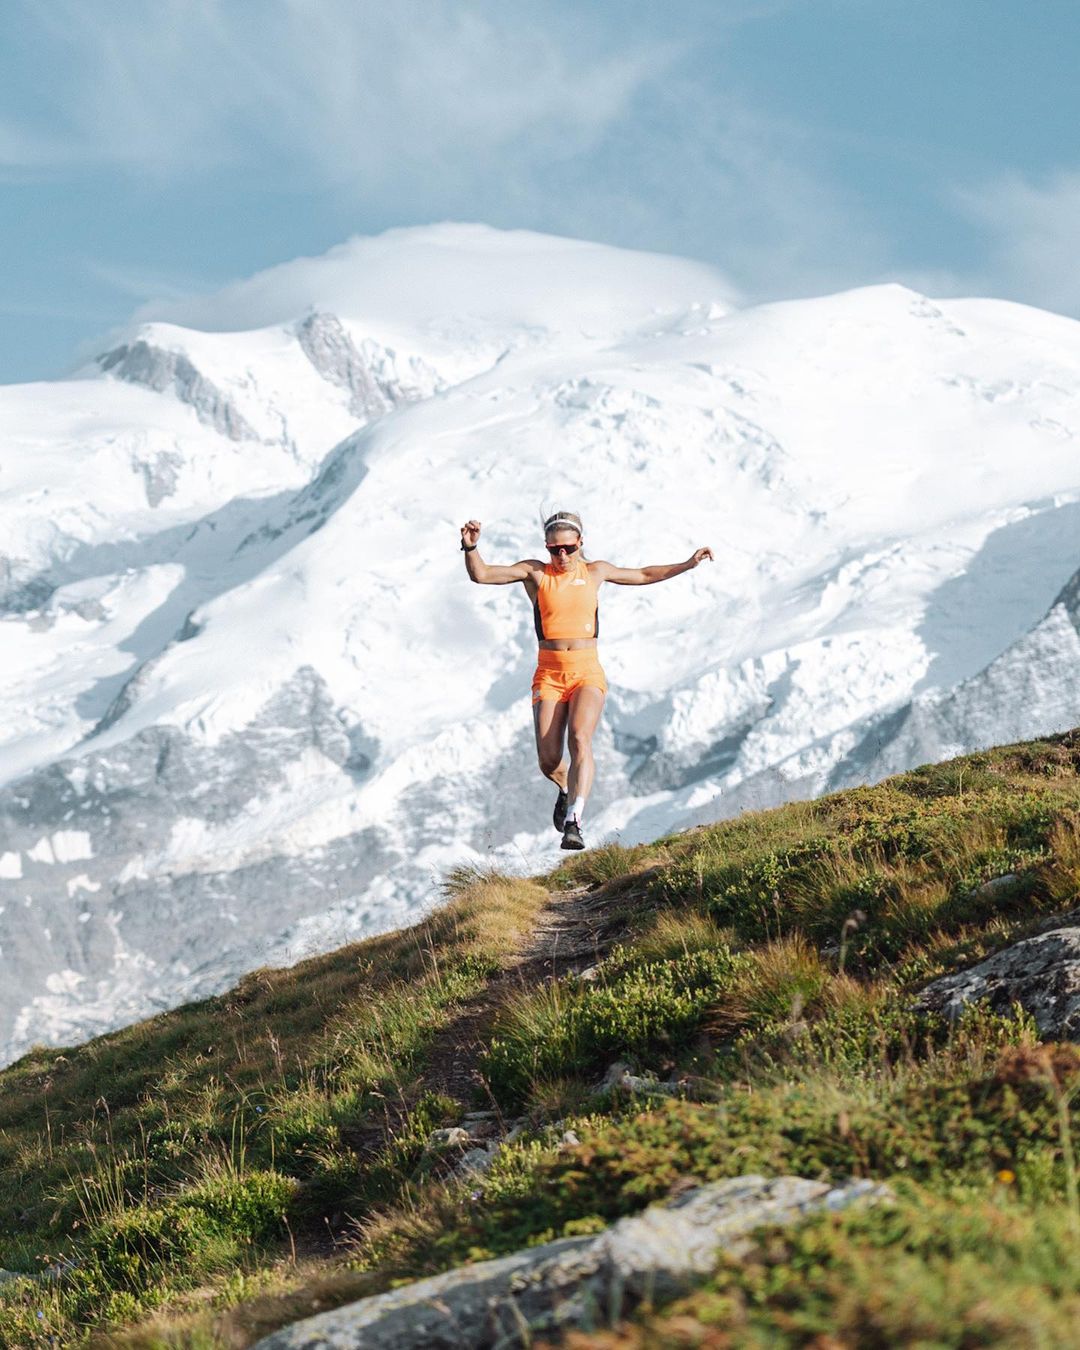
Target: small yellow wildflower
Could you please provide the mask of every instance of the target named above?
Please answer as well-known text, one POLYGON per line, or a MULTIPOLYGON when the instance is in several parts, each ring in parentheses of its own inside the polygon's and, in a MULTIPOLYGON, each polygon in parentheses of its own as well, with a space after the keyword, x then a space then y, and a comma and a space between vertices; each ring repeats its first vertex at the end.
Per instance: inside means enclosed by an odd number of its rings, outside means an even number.
POLYGON ((1015 1182, 1016 1178, 1014 1172, 1009 1169, 1002 1169, 997 1172, 997 1180, 1004 1185, 1009 1185, 1015 1182))

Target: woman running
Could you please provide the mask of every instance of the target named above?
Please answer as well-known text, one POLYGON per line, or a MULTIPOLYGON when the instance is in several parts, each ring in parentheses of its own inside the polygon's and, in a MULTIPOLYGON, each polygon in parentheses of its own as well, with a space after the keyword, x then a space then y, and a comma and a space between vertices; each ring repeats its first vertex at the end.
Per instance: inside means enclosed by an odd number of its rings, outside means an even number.
POLYGON ((649 585, 691 570, 714 555, 708 547, 699 548, 686 562, 624 569, 605 561, 585 561, 581 518, 570 511, 553 513, 544 523, 545 545, 551 560, 527 559, 508 566, 484 563, 478 552, 481 523, 472 519, 461 528, 461 544, 469 577, 479 584, 523 583, 532 603, 539 646, 538 663, 531 688, 539 770, 559 788, 553 819, 564 849, 584 849, 581 827, 585 805, 594 780, 592 738, 603 708, 607 685, 597 654, 598 618, 597 591, 604 582, 626 585, 649 585), (569 741, 569 765, 564 758, 564 742, 569 741))

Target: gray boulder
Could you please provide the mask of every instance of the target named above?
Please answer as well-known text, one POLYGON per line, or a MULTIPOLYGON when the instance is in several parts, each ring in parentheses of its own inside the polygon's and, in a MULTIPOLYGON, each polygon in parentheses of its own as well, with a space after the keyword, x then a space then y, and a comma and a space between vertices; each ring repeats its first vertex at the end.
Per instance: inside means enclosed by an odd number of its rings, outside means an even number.
POLYGON ((965 971, 933 981, 920 993, 916 1006, 955 1019, 967 1005, 979 1000, 997 1012, 1007 1012, 1017 1003, 1032 1015, 1044 1040, 1080 1040, 1080 927, 1059 927, 1014 944, 965 971))
POLYGON ((867 1181, 850 1181, 837 1187, 793 1177, 774 1179, 746 1176, 696 1188, 666 1205, 658 1205, 618 1222, 599 1235, 563 1239, 502 1258, 464 1267, 292 1324, 259 1342, 256 1350, 433 1350, 487 1350, 532 1344, 536 1335, 570 1327, 593 1328, 646 1299, 672 1297, 713 1271, 721 1254, 746 1251, 752 1231, 764 1225, 794 1222, 811 1213, 890 1197, 886 1187, 867 1181))

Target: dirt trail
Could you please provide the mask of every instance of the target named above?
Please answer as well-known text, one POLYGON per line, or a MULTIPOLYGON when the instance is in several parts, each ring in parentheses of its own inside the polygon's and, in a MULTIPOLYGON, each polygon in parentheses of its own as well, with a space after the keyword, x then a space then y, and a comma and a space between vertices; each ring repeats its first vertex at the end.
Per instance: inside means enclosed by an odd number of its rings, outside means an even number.
POLYGON ((508 953, 505 964, 475 997, 458 1006, 447 1025, 435 1035, 425 1056, 425 1068, 417 1082, 398 1097, 386 1100, 382 1119, 341 1129, 342 1141, 362 1159, 374 1157, 397 1130, 421 1092, 436 1092, 459 1102, 463 1112, 474 1106, 494 1106, 486 1099, 480 1063, 498 1012, 516 992, 534 989, 551 980, 585 969, 599 961, 624 932, 625 895, 620 887, 602 886, 549 892, 548 902, 537 917, 536 924, 517 952, 508 953))
POLYGON ((550 892, 548 903, 540 913, 535 927, 519 952, 509 957, 503 970, 494 975, 480 995, 459 1008, 452 1021, 436 1035, 429 1050, 424 1088, 447 1095, 467 1106, 484 1087, 477 1067, 488 1041, 489 1030, 500 1008, 519 990, 533 989, 544 983, 596 964, 619 938, 621 925, 613 915, 613 899, 604 887, 550 892))

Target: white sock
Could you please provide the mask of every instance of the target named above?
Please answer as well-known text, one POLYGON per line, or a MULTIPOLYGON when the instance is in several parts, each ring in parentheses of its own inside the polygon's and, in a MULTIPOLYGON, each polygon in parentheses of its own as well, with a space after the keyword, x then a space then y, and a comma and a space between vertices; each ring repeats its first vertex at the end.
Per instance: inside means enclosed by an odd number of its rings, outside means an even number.
POLYGON ((575 818, 580 827, 582 821, 586 798, 578 796, 574 800, 568 812, 567 818, 575 818))

